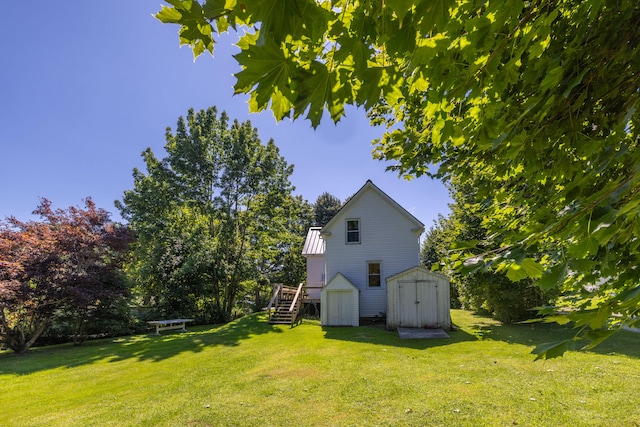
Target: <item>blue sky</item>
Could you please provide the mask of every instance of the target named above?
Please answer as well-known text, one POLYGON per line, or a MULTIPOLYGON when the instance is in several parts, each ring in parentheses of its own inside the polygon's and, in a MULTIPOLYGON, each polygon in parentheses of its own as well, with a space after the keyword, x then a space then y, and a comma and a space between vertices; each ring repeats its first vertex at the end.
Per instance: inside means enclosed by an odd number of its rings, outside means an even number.
POLYGON ((54 3, 37 0, 9 2, 3 6, 4 18, 0 33, 0 219, 12 215, 27 221, 42 197, 49 198, 58 209, 81 204, 88 195, 101 207, 111 212, 114 220, 121 220, 113 201, 133 186, 132 173, 133 167, 144 168, 140 153, 149 146, 158 157, 164 157, 164 134, 167 126, 174 127, 178 118, 190 108, 201 109, 214 105, 241 121, 250 120, 264 142, 273 139, 288 163, 296 165, 291 180, 298 194, 313 203, 325 190, 343 200, 354 193, 369 179, 423 222, 429 228, 439 213, 447 215, 450 199, 442 183, 424 177, 408 181, 385 169, 386 164, 372 159, 370 142, 381 135, 383 129, 370 127, 361 110, 349 109, 345 118, 335 126, 327 116, 320 127, 314 131, 307 120, 276 122, 270 112, 249 114, 246 96, 233 96, 233 73, 240 70, 234 59, 233 34, 217 44, 214 58, 207 54, 194 61, 190 49, 178 45, 177 26, 162 24, 151 16, 160 9, 160 0, 64 1, 54 3))

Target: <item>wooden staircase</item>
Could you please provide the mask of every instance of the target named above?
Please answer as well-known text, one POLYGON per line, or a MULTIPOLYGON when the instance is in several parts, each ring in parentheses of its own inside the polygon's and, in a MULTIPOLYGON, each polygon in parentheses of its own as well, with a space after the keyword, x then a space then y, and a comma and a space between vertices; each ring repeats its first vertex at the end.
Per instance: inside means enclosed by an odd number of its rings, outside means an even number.
POLYGON ((269 324, 288 324, 293 325, 299 317, 303 298, 303 284, 300 284, 298 288, 287 287, 276 283, 273 296, 267 308, 269 315, 269 324))

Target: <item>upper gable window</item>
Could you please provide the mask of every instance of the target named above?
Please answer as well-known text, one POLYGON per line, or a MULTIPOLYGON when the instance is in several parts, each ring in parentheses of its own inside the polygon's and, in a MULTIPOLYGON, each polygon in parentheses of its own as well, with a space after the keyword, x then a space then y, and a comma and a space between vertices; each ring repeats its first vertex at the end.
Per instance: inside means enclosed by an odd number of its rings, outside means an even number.
POLYGON ((355 244, 360 243, 360 219, 348 219, 346 222, 346 244, 355 244))

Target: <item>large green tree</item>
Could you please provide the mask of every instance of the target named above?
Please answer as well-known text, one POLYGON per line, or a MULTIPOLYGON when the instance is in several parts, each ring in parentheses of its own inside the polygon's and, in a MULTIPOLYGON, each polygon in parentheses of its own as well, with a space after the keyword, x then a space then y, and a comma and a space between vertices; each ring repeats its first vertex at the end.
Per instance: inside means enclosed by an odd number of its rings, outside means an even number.
MULTIPOLYGON (((502 234, 502 247, 474 257, 465 263, 508 270, 510 278, 536 279, 543 288, 559 283, 582 300, 568 317, 595 343, 615 329, 636 324, 640 300, 640 272, 638 268, 640 188, 640 153, 637 146, 640 63, 640 7, 636 0, 605 1, 601 0, 379 0, 347 1, 283 0, 279 2, 218 0, 173 0, 156 15, 161 21, 180 24, 180 42, 192 46, 195 56, 213 49, 216 34, 240 27, 236 92, 250 94, 252 111, 271 109, 277 119, 305 115, 316 127, 327 110, 334 121, 344 116, 344 104, 357 104, 372 113, 375 123, 386 123, 388 131, 376 146, 376 157, 397 162, 392 168, 406 176, 430 173, 445 180, 456 177, 476 187, 486 207, 483 222, 488 231, 502 234), (540 245, 555 249, 538 258, 540 245)), ((542 351, 543 356, 562 354, 569 342, 542 351)))
POLYGON ((165 150, 168 156, 160 161, 149 148, 143 154, 148 172, 134 170, 134 189, 125 192, 122 202, 116 202, 123 215, 138 234, 136 257, 131 269, 146 297, 165 315, 193 315, 204 321, 228 320, 239 296, 246 290, 244 284, 251 281, 270 281, 276 273, 288 268, 283 261, 289 251, 300 252, 303 233, 296 219, 301 211, 302 200, 292 197, 293 185, 288 181, 293 169, 280 154, 273 140, 263 145, 251 123, 230 122, 226 113, 219 114, 215 108, 196 112, 192 110, 178 120, 176 130, 167 129, 165 150))

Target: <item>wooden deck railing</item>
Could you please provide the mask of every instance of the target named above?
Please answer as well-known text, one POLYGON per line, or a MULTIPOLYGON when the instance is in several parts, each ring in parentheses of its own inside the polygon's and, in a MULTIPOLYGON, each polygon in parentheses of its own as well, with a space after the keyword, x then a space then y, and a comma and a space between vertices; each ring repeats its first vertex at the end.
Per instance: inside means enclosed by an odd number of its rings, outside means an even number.
POLYGON ((271 320, 272 310, 274 307, 274 303, 277 303, 278 300, 282 290, 283 284, 274 284, 274 292, 272 297, 266 309, 268 313, 269 319, 270 322, 271 320))
POLYGON ((289 309, 289 311, 293 314, 291 322, 294 323, 298 316, 302 302, 303 290, 303 283, 300 283, 296 293, 289 309))
POLYGON ((292 326, 298 318, 302 305, 304 297, 304 284, 300 284, 298 288, 286 287, 281 284, 275 284, 272 298, 267 307, 269 323, 290 323, 292 326))

